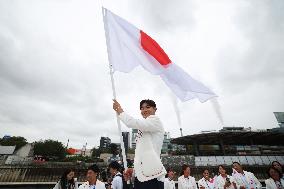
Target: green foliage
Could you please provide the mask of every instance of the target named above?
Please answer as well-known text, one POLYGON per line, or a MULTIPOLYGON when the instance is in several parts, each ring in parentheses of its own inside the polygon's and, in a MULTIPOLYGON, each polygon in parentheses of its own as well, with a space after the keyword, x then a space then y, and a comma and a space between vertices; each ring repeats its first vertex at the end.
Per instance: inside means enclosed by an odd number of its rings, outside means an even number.
POLYGON ((110 151, 113 155, 115 155, 119 154, 118 146, 116 144, 112 143, 111 143, 109 147, 110 151))
POLYGON ((92 150, 92 154, 91 157, 93 158, 97 158, 101 156, 99 155, 103 152, 102 151, 99 147, 98 149, 94 147, 92 150))
POLYGON ((61 142, 52 140, 48 139, 50 140, 40 141, 35 142, 34 149, 34 154, 37 155, 41 155, 46 157, 55 159, 60 160, 64 159, 64 158, 66 155, 66 150, 61 142))
POLYGON ((16 146, 16 150, 17 150, 23 146, 27 144, 27 140, 23 137, 18 136, 14 136, 9 138, 0 139, 0 145, 5 146, 16 146))

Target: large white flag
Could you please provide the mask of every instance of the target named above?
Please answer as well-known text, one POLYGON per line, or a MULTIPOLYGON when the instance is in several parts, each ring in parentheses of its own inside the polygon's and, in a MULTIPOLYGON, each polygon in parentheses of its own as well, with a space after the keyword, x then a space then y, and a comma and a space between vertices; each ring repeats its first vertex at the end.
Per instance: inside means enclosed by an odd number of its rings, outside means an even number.
POLYGON ((109 57, 109 61, 113 67, 114 71, 129 72, 139 65, 151 73, 160 76, 165 83, 180 100, 185 101, 195 98, 198 98, 200 102, 204 102, 209 99, 216 96, 211 90, 198 81, 194 79, 181 68, 172 62, 168 56, 155 40, 144 32, 120 17, 108 10, 104 8, 104 22, 105 26, 109 57))

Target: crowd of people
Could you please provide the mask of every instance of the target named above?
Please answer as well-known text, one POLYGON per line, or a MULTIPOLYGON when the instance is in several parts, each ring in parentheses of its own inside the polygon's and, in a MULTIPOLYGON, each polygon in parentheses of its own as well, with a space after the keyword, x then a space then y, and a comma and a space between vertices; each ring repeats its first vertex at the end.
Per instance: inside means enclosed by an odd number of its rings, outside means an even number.
MULTIPOLYGON (((160 158, 165 131, 162 122, 156 114, 157 109, 156 104, 153 100, 146 99, 141 101, 139 106, 142 117, 142 119, 136 119, 126 113, 117 100, 113 100, 113 109, 116 113, 118 118, 129 128, 138 130, 138 134, 136 138, 136 145, 134 163, 134 172, 132 169, 122 170, 120 164, 117 162, 111 162, 109 165, 110 178, 101 175, 101 181, 98 179, 100 171, 98 167, 94 165, 88 168, 86 177, 87 181, 78 187, 81 189, 140 189, 176 189, 176 184, 174 180, 175 176, 175 172, 170 168, 166 169, 163 165, 160 158)), ((219 175, 212 178, 209 169, 203 169, 203 176, 197 183, 195 178, 191 176, 190 165, 183 165, 181 168, 181 174, 178 179, 178 189, 259 189, 263 187, 254 174, 244 170, 240 163, 234 162, 232 166, 233 171, 232 175, 228 175, 225 167, 221 165, 218 168, 219 175)), ((284 189, 283 169, 280 163, 275 161, 267 172, 269 178, 265 182, 266 188, 271 189, 284 189)), ((77 187, 74 178, 74 171, 70 170, 65 172, 60 181, 56 184, 55 189, 73 189, 77 187)))
MULTIPOLYGON (((241 164, 235 161, 232 165, 232 175, 227 174, 226 166, 220 165, 218 167, 218 175, 211 177, 210 170, 205 168, 203 171, 203 177, 197 181, 191 174, 190 166, 185 164, 181 168, 180 176, 177 178, 176 172, 172 168, 168 168, 166 177, 164 180, 164 189, 236 189, 258 189, 265 187, 268 189, 284 189, 284 177, 282 165, 275 160, 268 169, 267 174, 268 179, 265 180, 265 186, 262 186, 258 179, 257 179, 253 173, 244 170, 241 164)), ((86 182, 85 182, 79 186, 75 178, 75 172, 71 169, 67 169, 63 174, 59 181, 55 185, 54 189, 126 189, 135 189, 135 176, 133 169, 128 169, 124 171, 119 163, 113 160, 108 167, 108 176, 99 173, 102 173, 97 165, 93 165, 88 168, 86 172, 86 182)))

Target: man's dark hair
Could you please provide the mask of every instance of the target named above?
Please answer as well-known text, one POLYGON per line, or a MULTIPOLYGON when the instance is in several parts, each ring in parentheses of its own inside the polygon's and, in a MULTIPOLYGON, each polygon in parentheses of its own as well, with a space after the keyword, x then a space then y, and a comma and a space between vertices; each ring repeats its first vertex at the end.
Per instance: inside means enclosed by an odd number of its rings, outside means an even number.
POLYGON ((169 167, 166 169, 167 173, 165 176, 165 178, 168 178, 168 173, 170 172, 174 172, 173 168, 171 167, 169 167))
POLYGON ((238 162, 233 162, 232 165, 234 164, 238 164, 240 166, 242 165, 238 162))
POLYGON ((112 161, 109 165, 109 168, 116 169, 117 171, 121 171, 121 167, 122 168, 120 164, 116 161, 112 161))
POLYGON ((89 166, 87 170, 91 170, 95 172, 95 173, 99 173, 100 171, 100 170, 96 164, 91 165, 90 168, 89 166))
POLYGON ((271 168, 272 169, 277 172, 277 173, 279 176, 280 179, 282 175, 280 171, 274 167, 272 166, 268 168, 270 169, 267 170, 267 174, 270 178, 271 177, 270 172, 271 168))
POLYGON ((155 108, 156 108, 156 104, 153 100, 147 99, 143 100, 140 102, 140 109, 141 109, 143 104, 145 103, 149 106, 155 108))
POLYGON ((226 170, 225 166, 221 164, 221 165, 218 166, 218 170, 221 166, 226 172, 226 170))
POLYGON ((202 173, 205 173, 203 172, 208 171, 209 173, 209 169, 208 168, 204 168, 202 173))

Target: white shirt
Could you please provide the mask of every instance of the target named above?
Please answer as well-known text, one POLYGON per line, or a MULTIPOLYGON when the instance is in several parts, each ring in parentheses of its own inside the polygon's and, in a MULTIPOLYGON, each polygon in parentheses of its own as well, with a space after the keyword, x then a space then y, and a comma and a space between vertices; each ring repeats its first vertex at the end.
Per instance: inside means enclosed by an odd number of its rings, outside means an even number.
POLYGON ((206 180, 204 177, 198 181, 198 187, 201 188, 202 186, 206 188, 204 189, 217 189, 217 184, 216 179, 212 178, 214 179, 210 178, 210 181, 206 180))
MULTIPOLYGON (((61 189, 61 184, 59 180, 54 187, 53 189, 61 189)), ((75 183, 74 189, 77 189, 78 187, 78 182, 75 181, 75 183)), ((73 179, 75 180, 75 178, 73 179)))
POLYGON ((169 179, 170 178, 165 178, 164 185, 164 189, 175 189, 175 182, 174 181, 169 179))
POLYGON ((219 175, 216 180, 218 189, 224 189, 225 181, 226 183, 226 178, 229 178, 231 183, 232 184, 228 187, 225 188, 229 189, 234 189, 233 181, 235 184, 236 182, 232 176, 226 175, 228 176, 224 178, 222 175, 219 175))
POLYGON ((79 189, 105 189, 105 184, 102 182, 98 180, 96 181, 96 185, 89 185, 89 182, 86 182, 79 186, 79 189))
POLYGON ((197 189, 196 181, 194 177, 190 176, 186 178, 185 179, 184 175, 183 175, 179 177, 178 180, 178 189, 197 189))
POLYGON ((111 183, 111 188, 114 189, 123 189, 122 174, 118 172, 114 177, 111 183))
MULTIPOLYGON (((278 188, 275 181, 271 178, 270 178, 266 180, 265 181, 266 189, 278 189, 278 188)), ((284 186, 284 179, 281 178, 280 181, 281 182, 277 184, 281 184, 283 188, 284 186)))
POLYGON ((238 173, 232 174, 233 177, 236 182, 237 186, 237 188, 241 188, 239 187, 243 186, 249 189, 256 188, 261 189, 262 187, 261 183, 258 180, 254 175, 253 173, 245 171, 244 172, 243 170, 244 174, 238 173))
POLYGON ((162 124, 159 118, 155 115, 151 115, 145 119, 135 119, 124 112, 119 115, 119 117, 121 120, 127 127, 137 129, 140 131, 137 137, 137 141, 136 145, 134 163, 135 174, 137 178, 140 182, 151 180, 156 178, 160 181, 164 181, 164 176, 166 175, 166 171, 161 161, 160 156, 163 143, 164 135, 164 129, 162 124))

